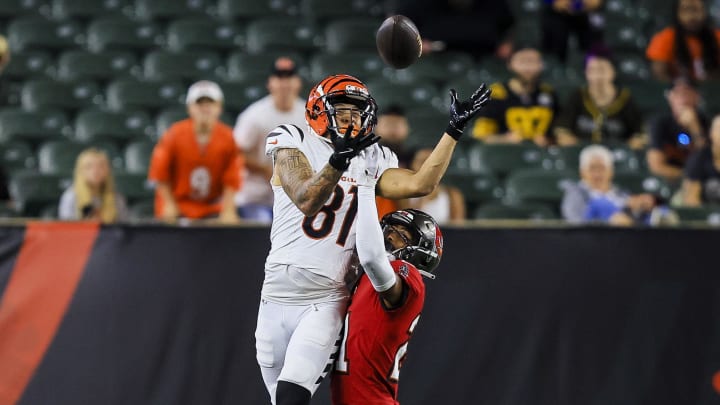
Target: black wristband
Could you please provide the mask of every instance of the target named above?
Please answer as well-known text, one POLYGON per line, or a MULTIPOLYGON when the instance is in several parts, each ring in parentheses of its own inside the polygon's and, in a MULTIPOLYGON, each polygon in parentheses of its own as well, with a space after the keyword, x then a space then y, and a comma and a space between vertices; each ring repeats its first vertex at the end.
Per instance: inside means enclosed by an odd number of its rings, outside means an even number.
POLYGON ((347 170, 350 164, 350 159, 344 158, 339 156, 334 153, 330 156, 329 160, 329 164, 334 168, 341 172, 343 172, 347 170))
POLYGON ((452 137, 457 141, 459 141, 459 138, 463 135, 463 131, 456 128, 451 124, 450 123, 447 127, 445 132, 452 137))

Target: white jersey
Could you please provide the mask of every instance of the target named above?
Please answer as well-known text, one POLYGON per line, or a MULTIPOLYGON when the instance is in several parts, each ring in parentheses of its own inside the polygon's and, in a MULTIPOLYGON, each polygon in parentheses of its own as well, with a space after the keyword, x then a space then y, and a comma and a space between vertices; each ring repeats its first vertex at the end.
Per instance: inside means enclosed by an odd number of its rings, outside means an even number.
MULTIPOLYGON (((358 157, 351 161, 351 167, 344 173, 327 202, 315 216, 307 217, 297 208, 281 186, 273 184, 274 200, 271 233, 271 249, 266 261, 266 274, 262 292, 263 298, 273 301, 293 303, 319 302, 347 297, 344 278, 355 244, 355 219, 357 212, 357 189, 354 179, 350 178, 353 163, 358 157)), ((330 156, 334 151, 330 140, 317 135, 309 128, 305 132, 293 125, 281 125, 268 134, 266 142, 266 154, 273 156, 278 149, 293 148, 299 149, 307 158, 315 172, 320 171, 327 163, 330 156)), ((399 166, 396 155, 386 147, 376 144, 369 147, 378 149, 380 159, 378 176, 388 168, 399 166)))

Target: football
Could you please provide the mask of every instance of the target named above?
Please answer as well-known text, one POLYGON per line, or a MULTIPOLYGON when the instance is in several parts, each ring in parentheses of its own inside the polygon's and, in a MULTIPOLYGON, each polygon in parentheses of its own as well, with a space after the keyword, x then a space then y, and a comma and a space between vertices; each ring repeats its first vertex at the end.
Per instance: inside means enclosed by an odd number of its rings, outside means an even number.
POLYGON ((386 19, 379 28, 376 35, 376 43, 379 55, 385 63, 397 69, 402 69, 407 67, 414 63, 420 57, 422 50, 422 42, 420 34, 414 23, 407 17, 400 15, 394 15, 386 19))

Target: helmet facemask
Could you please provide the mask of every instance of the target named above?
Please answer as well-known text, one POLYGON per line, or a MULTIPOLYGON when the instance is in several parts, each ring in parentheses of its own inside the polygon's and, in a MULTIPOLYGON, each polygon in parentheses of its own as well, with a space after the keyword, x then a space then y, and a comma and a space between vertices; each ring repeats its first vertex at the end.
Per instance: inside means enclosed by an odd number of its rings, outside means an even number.
POLYGON ((384 216, 381 222, 387 252, 398 259, 406 261, 414 265, 422 275, 435 280, 433 272, 439 263, 442 255, 442 236, 434 220, 428 215, 420 211, 411 209, 391 213, 384 216), (406 246, 396 249, 390 244, 387 237, 390 232, 395 232, 403 241, 406 246), (411 241, 395 228, 401 224, 413 236, 411 241))
POLYGON ((325 110, 319 114, 326 113, 328 121, 327 130, 331 138, 344 136, 348 128, 339 123, 337 115, 341 108, 335 107, 340 104, 345 104, 353 106, 350 112, 351 116, 359 113, 360 117, 360 126, 353 126, 352 136, 357 136, 362 130, 366 134, 371 133, 377 121, 376 115, 377 107, 375 101, 371 96, 358 92, 353 94, 348 90, 331 93, 322 98, 325 110))

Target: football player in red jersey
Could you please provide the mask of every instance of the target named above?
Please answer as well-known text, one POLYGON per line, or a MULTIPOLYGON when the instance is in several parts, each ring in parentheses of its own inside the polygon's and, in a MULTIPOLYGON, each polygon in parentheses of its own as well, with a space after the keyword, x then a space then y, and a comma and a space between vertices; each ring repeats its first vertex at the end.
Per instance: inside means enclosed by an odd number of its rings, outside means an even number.
MULTIPOLYGON (((358 189, 358 216, 356 224, 356 247, 359 261, 364 271, 357 284, 345 319, 344 332, 331 381, 332 405, 397 405, 399 371, 407 351, 409 340, 419 320, 425 297, 425 286, 421 275, 434 278, 433 272, 439 263, 442 255, 443 239, 439 227, 432 217, 421 211, 410 209, 387 213, 378 224, 375 197, 376 170, 371 163, 364 167, 358 164, 358 170, 352 170, 358 189)), ((371 156, 366 162, 374 161, 371 156)))

